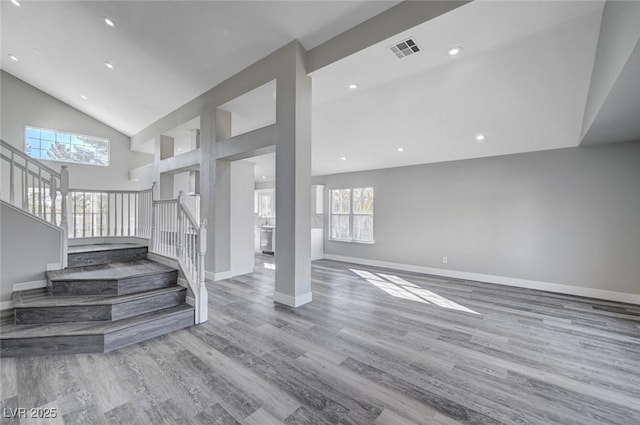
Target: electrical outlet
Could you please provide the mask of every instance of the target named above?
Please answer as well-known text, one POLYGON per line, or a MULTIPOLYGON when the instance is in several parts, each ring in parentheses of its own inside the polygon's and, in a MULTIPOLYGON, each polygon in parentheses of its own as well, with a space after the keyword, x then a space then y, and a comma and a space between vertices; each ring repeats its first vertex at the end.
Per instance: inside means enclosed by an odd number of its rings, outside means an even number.
POLYGON ((442 263, 444 264, 448 264, 448 258, 447 256, 443 256, 442 259, 442 263))

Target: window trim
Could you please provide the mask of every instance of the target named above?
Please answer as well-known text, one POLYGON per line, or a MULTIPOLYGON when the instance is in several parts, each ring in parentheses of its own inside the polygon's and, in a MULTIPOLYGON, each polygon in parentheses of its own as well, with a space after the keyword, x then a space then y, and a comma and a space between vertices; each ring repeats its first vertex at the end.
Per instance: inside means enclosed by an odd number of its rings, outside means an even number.
POLYGON ((328 240, 334 242, 356 243, 359 244, 372 245, 376 243, 375 234, 375 188, 372 186, 360 186, 358 187, 340 187, 329 189, 328 229, 328 240), (374 193, 373 212, 371 213, 372 219, 372 241, 366 241, 356 240, 353 238, 354 220, 354 216, 368 216, 369 214, 354 213, 354 200, 353 191, 356 189, 365 189, 370 187, 374 193), (332 221, 331 219, 333 215, 341 215, 339 216, 348 215, 349 217, 349 227, 350 239, 340 239, 332 237, 332 221), (332 191, 349 190, 350 196, 350 208, 348 214, 333 214, 333 200, 332 191))
POLYGON ((38 161, 54 162, 63 163, 85 165, 91 166, 108 167, 110 166, 111 152, 110 150, 111 144, 110 138, 88 135, 66 131, 47 128, 31 125, 24 125, 24 141, 23 152, 26 154, 28 143, 28 129, 33 129, 43 131, 48 131, 56 133, 60 133, 68 135, 88 138, 106 141, 107 145, 107 165, 99 164, 95 164, 84 162, 64 160, 66 161, 53 159, 35 158, 28 154, 27 155, 31 158, 38 161))

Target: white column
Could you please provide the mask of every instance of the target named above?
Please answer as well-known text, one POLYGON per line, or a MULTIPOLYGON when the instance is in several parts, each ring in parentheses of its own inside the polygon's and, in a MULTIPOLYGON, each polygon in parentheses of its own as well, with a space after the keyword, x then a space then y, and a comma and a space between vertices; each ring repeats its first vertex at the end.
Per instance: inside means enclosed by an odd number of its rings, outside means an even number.
POLYGON ((311 209, 310 189, 311 183, 311 78, 307 76, 304 61, 305 53, 297 42, 290 45, 291 66, 287 68, 287 74, 277 80, 277 123, 279 138, 276 143, 276 244, 275 301, 295 308, 311 301, 310 221, 311 209))

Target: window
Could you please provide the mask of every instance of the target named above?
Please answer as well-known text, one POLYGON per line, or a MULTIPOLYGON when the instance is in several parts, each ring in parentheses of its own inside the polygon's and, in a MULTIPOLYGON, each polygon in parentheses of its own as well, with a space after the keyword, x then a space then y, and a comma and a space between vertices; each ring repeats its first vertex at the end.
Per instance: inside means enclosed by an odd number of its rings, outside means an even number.
POLYGON ((274 197, 274 192, 258 192, 258 218, 275 218, 274 197))
POLYGON ((373 230, 373 216, 374 190, 371 186, 364 188, 342 189, 330 190, 330 240, 369 243, 374 243, 373 230))
POLYGON ((26 127, 26 135, 25 152, 33 158, 43 160, 49 160, 85 164, 105 166, 109 166, 109 140, 101 138, 81 135, 33 127, 26 127))

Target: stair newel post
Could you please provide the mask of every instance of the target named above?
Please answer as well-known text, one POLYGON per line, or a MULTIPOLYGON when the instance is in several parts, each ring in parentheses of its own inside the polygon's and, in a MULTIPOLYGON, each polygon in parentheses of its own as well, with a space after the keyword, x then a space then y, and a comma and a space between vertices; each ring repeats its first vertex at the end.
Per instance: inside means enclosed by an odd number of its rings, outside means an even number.
POLYGON ((158 198, 158 185, 155 180, 152 185, 151 196, 151 227, 150 244, 152 252, 157 252, 156 247, 157 240, 157 236, 156 209, 155 202, 158 198))
POLYGON ((208 297, 205 282, 205 256, 207 245, 207 221, 205 218, 200 225, 200 228, 198 234, 198 245, 199 249, 198 256, 198 271, 197 275, 198 279, 197 312, 196 323, 203 323, 207 321, 208 311, 208 297))
POLYGON ((178 259, 182 259, 183 251, 184 247, 185 235, 183 229, 184 212, 183 212, 185 200, 185 196, 184 191, 180 191, 177 200, 177 230, 177 241, 176 245, 177 255, 178 259))
POLYGON ((60 226, 63 232, 62 253, 62 267, 67 268, 68 238, 68 212, 67 205, 69 189, 69 174, 67 165, 63 165, 61 168, 60 177, 61 208, 61 219, 60 226))

